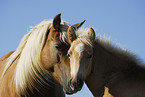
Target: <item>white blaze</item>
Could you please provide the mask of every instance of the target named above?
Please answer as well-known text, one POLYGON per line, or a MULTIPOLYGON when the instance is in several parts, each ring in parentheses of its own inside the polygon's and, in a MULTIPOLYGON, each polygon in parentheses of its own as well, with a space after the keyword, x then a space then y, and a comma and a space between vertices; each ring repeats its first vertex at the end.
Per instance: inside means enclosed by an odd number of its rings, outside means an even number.
POLYGON ((78 43, 80 44, 76 45, 75 51, 79 53, 79 57, 81 54, 85 49, 85 47, 83 43, 78 43))
MULTIPOLYGON (((71 67, 71 76, 74 78, 76 78, 79 68, 79 60, 81 59, 77 59, 78 57, 73 56, 72 58, 74 59, 70 59, 70 63, 72 64, 71 67)), ((83 43, 78 43, 80 44, 77 44, 74 50, 76 51, 76 54, 77 52, 80 57, 81 53, 85 50, 85 47, 83 43)))

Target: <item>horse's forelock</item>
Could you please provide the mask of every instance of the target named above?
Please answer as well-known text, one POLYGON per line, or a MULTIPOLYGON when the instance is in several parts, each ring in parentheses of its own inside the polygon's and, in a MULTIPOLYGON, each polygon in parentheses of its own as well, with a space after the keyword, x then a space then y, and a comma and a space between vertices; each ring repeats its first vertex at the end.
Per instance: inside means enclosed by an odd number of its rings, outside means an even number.
POLYGON ((68 41, 67 31, 70 25, 70 24, 64 21, 62 21, 61 24, 61 28, 60 37, 60 41, 66 44, 67 46, 69 42, 68 41))
POLYGON ((89 28, 80 28, 80 29, 76 31, 77 39, 77 40, 86 44, 86 45, 90 45, 92 48, 93 46, 92 40, 89 39, 87 35, 87 33, 89 30, 89 28))

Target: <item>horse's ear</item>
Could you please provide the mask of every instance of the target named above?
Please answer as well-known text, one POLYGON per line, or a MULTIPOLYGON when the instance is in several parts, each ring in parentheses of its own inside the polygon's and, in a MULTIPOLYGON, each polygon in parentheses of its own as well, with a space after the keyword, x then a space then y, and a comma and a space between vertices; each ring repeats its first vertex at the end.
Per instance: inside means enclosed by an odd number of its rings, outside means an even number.
POLYGON ((95 36, 96 38, 95 33, 95 32, 93 28, 89 28, 91 29, 88 31, 88 36, 89 38, 92 42, 95 41, 95 36))
POLYGON ((76 38, 75 30, 74 30, 72 26, 71 25, 68 29, 67 33, 69 42, 72 43, 76 38))
POLYGON ((79 29, 84 23, 86 20, 83 21, 83 22, 72 25, 74 29, 75 30, 79 29))
POLYGON ((53 20, 53 26, 55 30, 60 30, 61 16, 60 18, 61 14, 61 13, 57 15, 56 15, 53 20))

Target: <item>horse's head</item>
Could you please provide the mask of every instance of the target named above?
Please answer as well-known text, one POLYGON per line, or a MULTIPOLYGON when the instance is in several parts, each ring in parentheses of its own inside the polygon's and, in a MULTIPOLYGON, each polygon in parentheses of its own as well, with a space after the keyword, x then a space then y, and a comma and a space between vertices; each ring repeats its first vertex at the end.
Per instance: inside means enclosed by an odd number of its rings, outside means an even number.
MULTIPOLYGON (((51 28, 48 31, 45 36, 43 46, 44 44, 41 54, 41 62, 44 68, 50 72, 59 83, 63 86, 64 90, 68 93, 74 93, 73 91, 67 84, 70 78, 70 63, 69 59, 67 55, 67 52, 70 46, 70 44, 68 42, 67 35, 67 31, 69 27, 69 24, 66 24, 66 22, 61 22, 60 14, 59 14, 54 17, 51 28)), ((83 22, 73 25, 74 28, 78 29, 84 22, 83 20, 83 22)))
POLYGON ((70 26, 67 33, 68 33, 68 37, 71 44, 71 46, 69 50, 68 51, 68 55, 70 59, 71 76, 70 82, 68 83, 70 83, 70 87, 75 91, 75 90, 77 91, 81 89, 83 85, 83 82, 89 74, 91 70, 91 66, 93 55, 93 43, 95 39, 95 33, 93 29, 91 27, 90 30, 85 33, 81 33, 85 31, 85 29, 83 29, 79 31, 78 29, 77 33, 78 32, 76 35, 74 28, 70 26))
POLYGON ((44 46, 42 50, 41 57, 41 61, 44 68, 49 71, 53 71, 53 68, 55 64, 60 62, 60 58, 61 54, 66 55, 66 53, 69 47, 69 45, 67 45, 67 41, 65 41, 65 36, 66 35, 62 36, 63 33, 64 35, 67 30, 65 29, 67 29, 69 25, 60 24, 61 22, 61 20, 60 15, 62 14, 59 14, 55 16, 53 20, 52 26, 48 31, 45 36, 44 42, 45 41, 43 44, 44 44, 44 46), (64 40, 61 39, 63 36, 64 40))

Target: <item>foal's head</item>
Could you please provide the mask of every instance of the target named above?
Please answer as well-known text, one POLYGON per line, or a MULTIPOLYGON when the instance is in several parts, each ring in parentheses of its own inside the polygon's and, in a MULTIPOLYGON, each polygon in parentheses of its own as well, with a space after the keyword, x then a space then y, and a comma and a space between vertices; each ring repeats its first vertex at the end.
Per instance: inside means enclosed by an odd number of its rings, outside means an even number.
POLYGON ((89 31, 85 31, 83 28, 83 30, 79 30, 77 31, 78 33, 76 34, 74 29, 72 28, 74 27, 69 27, 67 34, 68 33, 69 42, 71 43, 71 46, 69 50, 68 51, 68 55, 70 59, 71 76, 70 85, 71 88, 77 91, 80 90, 83 85, 83 82, 89 74, 91 70, 91 66, 93 54, 93 48, 92 48, 94 40, 95 40, 95 33, 93 29, 91 27, 89 31))
MULTIPOLYGON (((41 62, 44 68, 50 72, 61 85, 63 85, 64 88, 67 93, 73 93, 73 90, 69 87, 68 86, 68 81, 70 78, 70 63, 69 59, 67 55, 67 52, 70 46, 70 44, 68 42, 67 35, 67 31, 69 27, 69 25, 65 22, 61 22, 60 14, 59 14, 55 16, 53 20, 52 26, 48 31, 45 36, 45 40, 43 44, 44 45, 41 54, 41 62)), ((74 26, 77 30, 84 22, 83 20, 83 22, 73 25, 73 28, 74 26)))

